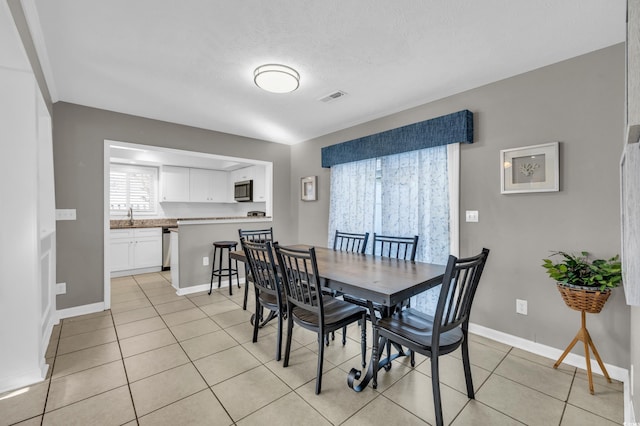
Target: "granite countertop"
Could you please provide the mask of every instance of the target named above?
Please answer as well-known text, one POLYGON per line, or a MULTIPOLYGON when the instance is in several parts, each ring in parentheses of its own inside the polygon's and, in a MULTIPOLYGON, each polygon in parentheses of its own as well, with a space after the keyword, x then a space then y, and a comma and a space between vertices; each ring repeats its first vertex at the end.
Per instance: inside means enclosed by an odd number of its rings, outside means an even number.
POLYGON ((154 219, 134 219, 133 224, 130 223, 129 219, 115 220, 110 220, 110 229, 150 228, 155 227, 177 228, 179 221, 187 221, 191 224, 200 221, 206 222, 215 221, 234 221, 238 220, 249 221, 259 219, 270 219, 270 217, 242 216, 236 216, 234 217, 218 217, 200 218, 154 219))

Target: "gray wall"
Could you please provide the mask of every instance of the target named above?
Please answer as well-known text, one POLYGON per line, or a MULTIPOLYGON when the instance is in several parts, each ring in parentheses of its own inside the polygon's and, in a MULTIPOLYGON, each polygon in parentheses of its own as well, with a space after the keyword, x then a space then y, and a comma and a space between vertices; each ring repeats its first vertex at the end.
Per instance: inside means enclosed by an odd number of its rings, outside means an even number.
MULTIPOLYGON (((625 45, 620 44, 351 128, 292 147, 292 202, 298 205, 298 240, 326 246, 330 171, 320 168, 320 147, 465 109, 473 110, 475 123, 475 144, 461 146, 460 255, 476 254, 484 245, 492 250, 477 296, 471 319, 474 323, 560 349, 569 343, 579 328, 580 315, 565 306, 557 290, 540 265, 552 250, 589 251, 599 256, 610 256, 620 252, 619 166, 624 120, 625 45), (501 195, 499 180, 499 150, 551 142, 561 141, 561 191, 556 193, 521 194, 501 195), (314 174, 319 176, 319 201, 306 203, 299 201, 299 177, 314 174), (528 300, 528 316, 515 314, 515 298, 528 300), (479 210, 479 223, 464 223, 464 210, 479 210)), ((629 308, 625 304, 623 290, 618 288, 613 294, 602 312, 588 317, 588 327, 604 361, 625 368, 629 366, 629 308)))
POLYGON ((57 296, 57 308, 61 309, 99 302, 103 301, 104 200, 103 181, 104 174, 103 155, 105 139, 246 158, 273 162, 273 181, 274 231, 286 239, 295 234, 296 229, 291 227, 290 194, 290 150, 289 146, 179 125, 65 103, 59 102, 54 104, 53 125, 53 142, 55 175, 56 209, 77 209, 77 221, 57 221, 57 282, 67 282, 67 294, 57 296))

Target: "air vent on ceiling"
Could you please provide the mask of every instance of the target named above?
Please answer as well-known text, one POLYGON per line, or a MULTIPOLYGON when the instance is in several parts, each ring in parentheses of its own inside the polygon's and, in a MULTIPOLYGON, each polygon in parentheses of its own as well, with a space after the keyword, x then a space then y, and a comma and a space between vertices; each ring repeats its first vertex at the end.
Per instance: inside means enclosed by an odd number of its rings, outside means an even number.
POLYGON ((334 92, 333 92, 319 99, 321 101, 326 103, 334 101, 347 95, 347 93, 343 91, 339 90, 334 92))

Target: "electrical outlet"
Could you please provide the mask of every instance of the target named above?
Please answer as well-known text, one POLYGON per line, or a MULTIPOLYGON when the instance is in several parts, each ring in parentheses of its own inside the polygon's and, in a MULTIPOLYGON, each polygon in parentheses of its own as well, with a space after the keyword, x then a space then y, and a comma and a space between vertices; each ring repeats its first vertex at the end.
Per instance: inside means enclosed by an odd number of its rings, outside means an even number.
POLYGON ((60 283, 56 283, 56 294, 58 295, 62 294, 66 294, 66 283, 64 282, 60 283))
POLYGON ((466 222, 477 222, 479 221, 478 217, 479 219, 478 211, 466 211, 466 222))
POLYGON ((203 266, 208 266, 209 264, 209 258, 210 257, 206 256, 202 258, 202 262, 203 266))
POLYGON ((516 299, 516 313, 524 315, 527 315, 527 302, 526 300, 516 299))

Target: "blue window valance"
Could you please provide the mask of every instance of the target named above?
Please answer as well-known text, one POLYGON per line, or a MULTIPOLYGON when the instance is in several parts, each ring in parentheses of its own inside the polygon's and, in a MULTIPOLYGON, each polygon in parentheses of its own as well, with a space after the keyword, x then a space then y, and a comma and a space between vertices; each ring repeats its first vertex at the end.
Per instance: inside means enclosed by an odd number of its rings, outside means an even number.
POLYGON ((467 109, 457 112, 360 138, 322 148, 322 167, 326 168, 339 164, 386 156, 406 152, 455 143, 473 143, 473 113, 467 109))

